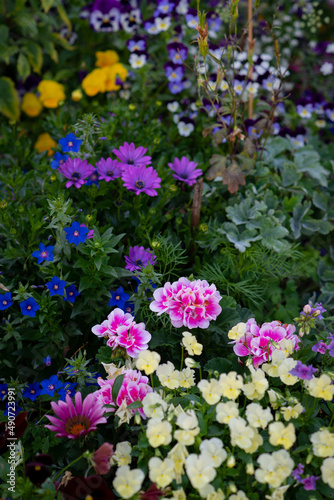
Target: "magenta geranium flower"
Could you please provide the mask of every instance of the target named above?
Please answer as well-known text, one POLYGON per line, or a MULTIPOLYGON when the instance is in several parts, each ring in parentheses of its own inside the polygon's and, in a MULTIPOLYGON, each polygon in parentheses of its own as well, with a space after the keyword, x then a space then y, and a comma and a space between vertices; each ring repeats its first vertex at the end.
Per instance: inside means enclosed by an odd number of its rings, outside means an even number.
POLYGON ((169 167, 176 173, 172 175, 174 178, 183 182, 191 186, 196 183, 196 178, 203 174, 202 169, 196 169, 198 164, 194 162, 189 160, 188 158, 183 156, 181 159, 175 158, 173 163, 168 163, 169 167))
POLYGON ((157 196, 157 192, 156 189, 161 188, 160 184, 161 180, 158 176, 157 172, 151 167, 146 168, 144 165, 138 167, 136 166, 129 166, 123 170, 122 175, 122 180, 124 183, 124 187, 138 195, 143 192, 150 196, 157 196))
POLYGON ((90 330, 99 337, 114 338, 117 334, 120 328, 124 326, 128 329, 134 320, 134 318, 131 314, 125 313, 122 309, 118 308, 110 312, 107 319, 100 325, 96 325, 90 330))
POLYGON ((73 185, 77 188, 79 188, 84 184, 86 179, 96 170, 91 164, 87 164, 87 160, 81 160, 78 158, 68 158, 68 160, 60 166, 58 170, 69 180, 66 184, 67 189, 73 185))
POLYGON ((124 168, 128 166, 145 166, 151 163, 151 156, 144 156, 147 150, 147 148, 140 147, 136 148, 134 143, 128 144, 126 141, 123 146, 120 146, 118 150, 114 148, 113 152, 117 157, 120 161, 120 166, 124 168))
POLYGON ((99 162, 96 163, 96 164, 100 178, 108 182, 117 178, 121 177, 122 173, 122 169, 120 168, 120 164, 117 160, 113 160, 110 158, 105 159, 101 158, 99 162))
POLYGON ((76 404, 73 404, 71 397, 66 394, 66 402, 60 401, 58 403, 51 402, 52 409, 53 409, 57 417, 46 415, 52 425, 44 425, 50 430, 56 433, 56 437, 66 437, 72 439, 77 439, 81 436, 96 430, 98 424, 105 423, 108 421, 103 416, 105 410, 97 400, 94 394, 89 394, 82 402, 82 397, 80 392, 77 392, 74 400, 76 404))
POLYGON ((125 268, 131 271, 140 270, 144 267, 150 264, 154 266, 156 258, 151 252, 149 248, 145 249, 144 246, 140 247, 138 245, 129 248, 129 256, 125 256, 126 265, 125 268))

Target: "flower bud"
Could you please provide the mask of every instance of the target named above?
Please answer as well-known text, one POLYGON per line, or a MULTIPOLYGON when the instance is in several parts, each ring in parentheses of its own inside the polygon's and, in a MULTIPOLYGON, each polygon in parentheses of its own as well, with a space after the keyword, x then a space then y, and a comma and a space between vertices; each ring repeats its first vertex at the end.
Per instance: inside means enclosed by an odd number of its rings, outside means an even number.
POLYGON ((236 493, 237 492, 237 488, 235 484, 232 481, 228 486, 230 490, 232 493, 236 493))
POLYGON ((135 416, 134 420, 136 425, 140 425, 141 421, 141 417, 139 413, 136 413, 135 416))
POLYGON ((186 358, 185 358, 184 362, 186 366, 186 367, 191 368, 198 368, 200 365, 192 358, 188 357, 186 358))
POLYGON ((252 462, 251 462, 246 465, 246 473, 250 475, 253 475, 254 473, 254 466, 252 462))
POLYGON ((312 310, 310 305, 308 304, 304 306, 303 308, 303 312, 306 314, 307 314, 311 313, 311 309, 312 310))
POLYGON ((317 311, 316 309, 313 313, 313 316, 316 317, 320 315, 321 313, 321 311, 317 309, 317 311))
POLYGON ((235 457, 232 455, 231 454, 228 458, 227 462, 227 466, 228 468, 232 468, 235 467, 236 463, 235 457))

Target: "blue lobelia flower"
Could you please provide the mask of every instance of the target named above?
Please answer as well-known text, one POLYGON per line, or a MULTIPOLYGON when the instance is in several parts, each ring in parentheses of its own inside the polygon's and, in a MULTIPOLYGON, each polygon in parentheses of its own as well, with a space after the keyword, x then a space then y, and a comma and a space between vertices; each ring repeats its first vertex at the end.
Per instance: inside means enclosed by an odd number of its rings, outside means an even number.
POLYGON ((32 253, 32 257, 36 257, 38 260, 38 264, 40 264, 44 261, 53 261, 54 257, 53 254, 54 246, 50 246, 46 247, 43 243, 39 243, 39 250, 37 250, 32 253))
POLYGON ((80 294, 75 286, 75 285, 71 284, 68 288, 65 289, 66 293, 66 298, 65 296, 63 300, 68 301, 72 303, 74 303, 77 296, 81 295, 80 294))
POLYGON ((45 394, 50 396, 54 396, 55 391, 62 388, 63 387, 63 383, 58 379, 57 375, 53 375, 48 379, 46 379, 41 382, 42 389, 41 391, 41 395, 45 394))
POLYGON ((15 404, 15 406, 7 402, 6 404, 6 408, 4 412, 4 416, 9 416, 9 414, 13 414, 14 412, 15 418, 21 410, 23 409, 15 404))
POLYGON ((62 151, 66 153, 67 152, 79 152, 80 146, 81 145, 83 141, 81 139, 77 139, 73 133, 69 133, 66 137, 59 140, 59 143, 62 147, 62 151))
POLYGON ((31 317, 35 317, 36 311, 38 311, 40 308, 39 304, 37 303, 33 297, 30 297, 24 301, 20 303, 21 310, 23 315, 27 315, 31 317))
POLYGON ((99 188, 99 179, 98 170, 96 169, 88 178, 85 184, 87 186, 89 186, 93 184, 97 185, 99 188))
POLYGON ((10 292, 6 292, 5 294, 0 295, 0 310, 4 310, 9 308, 13 303, 11 299, 11 294, 10 292))
POLYGON ((125 302, 123 310, 125 312, 134 315, 133 312, 134 314, 135 306, 133 302, 128 301, 126 302, 125 302))
POLYGON ((116 306, 122 309, 124 308, 125 303, 129 298, 130 296, 126 293, 124 292, 123 287, 119 287, 116 291, 117 292, 110 292, 111 296, 111 298, 108 305, 111 306, 116 306))
POLYGON ((50 165, 52 169, 56 169, 58 168, 65 163, 65 162, 69 157, 70 156, 66 154, 62 155, 61 153, 57 152, 56 151, 54 158, 54 159, 51 163, 51 165, 50 165))
POLYGON ((64 230, 66 233, 66 237, 69 242, 69 243, 73 243, 77 246, 80 242, 84 243, 87 238, 87 233, 88 235, 89 229, 85 226, 80 226, 79 222, 75 221, 70 227, 64 228, 64 230))
POLYGON ((50 293, 50 296, 59 295, 63 296, 66 284, 66 281, 62 280, 61 281, 58 277, 54 276, 50 282, 47 282, 45 286, 47 287, 50 293))
POLYGON ((7 394, 8 392, 8 385, 6 384, 0 384, 0 398, 2 401, 7 394))
POLYGON ((32 401, 36 401, 34 400, 41 394, 41 390, 37 381, 36 383, 30 384, 26 387, 23 393, 23 397, 27 397, 28 398, 32 401))
POLYGON ((75 394, 75 388, 76 388, 78 384, 76 383, 71 383, 73 384, 67 383, 60 389, 59 388, 58 395, 60 396, 60 400, 65 401, 66 397, 66 395, 70 395, 68 396, 73 397, 75 394))

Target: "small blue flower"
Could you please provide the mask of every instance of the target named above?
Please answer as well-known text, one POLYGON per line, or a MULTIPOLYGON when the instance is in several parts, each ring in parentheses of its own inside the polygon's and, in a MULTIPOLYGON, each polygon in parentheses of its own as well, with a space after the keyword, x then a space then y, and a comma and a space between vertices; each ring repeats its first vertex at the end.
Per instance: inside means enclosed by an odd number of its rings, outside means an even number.
POLYGON ((129 313, 133 315, 135 307, 134 303, 128 301, 126 302, 125 302, 123 310, 124 312, 129 313))
POLYGON ((88 178, 85 184, 86 186, 90 186, 90 185, 94 184, 98 186, 99 186, 99 179, 98 170, 96 169, 88 178))
POLYGON ((73 284, 66 288, 66 297, 62 300, 69 301, 72 303, 74 303, 77 296, 81 295, 80 294, 75 286, 73 284))
POLYGON ((51 357, 48 355, 47 357, 43 358, 43 362, 44 362, 46 366, 50 366, 51 364, 51 357))
POLYGON ((117 292, 110 292, 111 296, 111 298, 108 305, 111 306, 115 306, 115 305, 122 309, 123 309, 124 306, 126 301, 128 300, 130 296, 126 293, 124 292, 123 287, 119 287, 116 291, 117 292))
POLYGON ((20 411, 22 411, 22 408, 16 405, 15 406, 7 402, 6 404, 6 408, 4 412, 4 416, 9 416, 10 413, 12 416, 13 412, 15 416, 16 417, 20 411))
POLYGON ((36 311, 38 311, 40 308, 39 304, 37 303, 33 297, 30 297, 24 301, 20 303, 21 310, 23 315, 27 315, 31 317, 35 317, 36 311))
POLYGON ((66 397, 66 395, 70 395, 68 396, 73 397, 75 394, 75 388, 76 388, 78 384, 76 383, 71 383, 73 384, 67 383, 60 389, 59 388, 58 395, 60 396, 60 400, 65 401, 66 397))
POLYGON ((50 165, 52 169, 56 169, 58 168, 65 163, 65 162, 69 157, 70 156, 66 154, 62 155, 61 153, 57 152, 56 151, 54 158, 54 159, 51 163, 51 165, 50 165))
POLYGON ((0 384, 0 398, 2 401, 7 394, 8 392, 8 385, 6 384, 0 384))
POLYGON ((57 375, 53 375, 48 379, 46 379, 41 382, 42 389, 41 391, 41 395, 42 395, 46 394, 50 396, 54 396, 55 391, 62 388, 63 386, 62 382, 58 379, 57 375))
POLYGON ((94 374, 91 374, 91 376, 89 380, 91 380, 91 382, 88 382, 87 380, 86 384, 87 387, 91 386, 95 386, 99 387, 99 384, 96 382, 93 383, 92 381, 93 379, 97 380, 100 377, 102 377, 101 373, 98 372, 94 374))
POLYGON ((62 280, 61 281, 58 277, 54 276, 50 282, 47 282, 45 286, 47 287, 50 293, 50 296, 59 295, 63 296, 65 287, 66 285, 66 281, 62 280))
POLYGON ((9 308, 13 303, 11 299, 11 294, 10 292, 6 292, 5 294, 0 295, 0 310, 4 310, 9 308))
POLYGON ((54 246, 50 246, 46 247, 43 243, 39 243, 39 250, 37 250, 32 253, 32 257, 36 257, 38 260, 38 264, 40 264, 44 261, 53 261, 54 257, 53 254, 54 246))
POLYGON ((26 387, 23 393, 23 397, 27 397, 28 398, 32 401, 36 401, 35 400, 41 393, 41 392, 38 381, 37 383, 30 384, 26 387))
POLYGON ((62 147, 62 151, 65 152, 78 152, 83 141, 79 139, 77 139, 73 133, 69 133, 66 137, 59 140, 59 143, 62 147))
POLYGON ((64 230, 66 233, 66 237, 69 243, 73 243, 77 246, 80 242, 84 243, 87 238, 87 233, 88 235, 89 229, 85 226, 80 226, 79 222, 75 221, 70 227, 64 228, 64 230))

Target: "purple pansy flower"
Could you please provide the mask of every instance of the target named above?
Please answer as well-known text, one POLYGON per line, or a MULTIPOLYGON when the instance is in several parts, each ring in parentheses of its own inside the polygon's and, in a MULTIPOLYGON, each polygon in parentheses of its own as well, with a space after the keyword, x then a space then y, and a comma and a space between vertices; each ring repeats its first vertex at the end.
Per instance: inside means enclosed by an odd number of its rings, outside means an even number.
POLYGON ((79 188, 85 183, 85 179, 91 175, 95 170, 93 166, 89 164, 87 164, 87 160, 81 160, 78 158, 69 158, 58 170, 69 180, 66 184, 67 189, 73 185, 77 188, 79 188))
POLYGON ((170 62, 169 62, 164 65, 165 73, 165 74, 167 78, 170 82, 179 82, 182 80, 184 73, 184 67, 175 64, 170 62))
POLYGON ((174 82, 169 82, 168 86, 171 93, 171 94, 175 95, 181 92, 184 88, 184 83, 181 81, 172 81, 174 82))
POLYGON ((308 476, 300 481, 301 484, 303 484, 305 490, 309 491, 311 490, 315 491, 316 489, 316 483, 319 478, 320 477, 314 476, 308 476))
POLYGON ((185 19, 188 27, 194 29, 195 29, 198 23, 197 10, 193 8, 190 8, 185 16, 185 19))
POLYGON ((303 364, 302 364, 298 359, 296 367, 289 371, 290 374, 299 378, 303 380, 311 380, 313 376, 313 374, 318 370, 311 365, 308 366, 303 364))
POLYGON ((143 192, 150 196, 157 196, 157 192, 156 189, 160 188, 160 184, 161 180, 158 176, 157 172, 151 167, 146 167, 143 165, 138 167, 136 166, 129 166, 123 171, 122 176, 122 180, 124 183, 124 187, 138 195, 143 192))
POLYGON ((102 32, 115 32, 119 31, 120 27, 121 3, 117 0, 98 0, 95 1, 89 16, 90 23, 92 27, 95 31, 102 32))
POLYGON ((38 260, 38 264, 40 264, 44 261, 48 261, 52 262, 54 257, 53 254, 54 246, 50 246, 46 247, 43 243, 39 243, 39 250, 37 250, 32 253, 32 257, 36 257, 38 260))
POLYGON ((126 266, 125 268, 131 271, 140 270, 149 264, 154 265, 155 263, 156 256, 152 255, 150 248, 145 249, 144 246, 140 247, 136 245, 135 247, 129 247, 129 256, 125 256, 126 266))
POLYGON ((120 161, 120 166, 124 168, 130 165, 135 166, 143 166, 151 164, 151 156, 144 156, 147 150, 147 148, 140 147, 136 148, 134 143, 130 143, 124 142, 124 145, 119 147, 119 149, 114 149, 113 152, 117 157, 120 161))
POLYGON ((196 183, 196 178, 202 175, 202 169, 196 169, 198 164, 192 161, 188 158, 183 156, 181 159, 175 158, 173 163, 168 163, 168 166, 176 173, 172 175, 176 179, 186 183, 191 186, 196 183))
POLYGON ((299 463, 296 469, 293 470, 291 474, 294 479, 299 482, 301 481, 301 475, 303 474, 304 470, 304 465, 301 463, 299 463))
POLYGON ((182 65, 183 63, 182 61, 186 59, 188 53, 188 49, 184 44, 176 42, 167 45, 167 47, 169 58, 173 63, 178 65, 182 65))
POLYGON ((137 36, 135 36, 131 38, 133 39, 128 40, 126 44, 130 52, 138 51, 141 52, 145 51, 146 47, 146 42, 145 38, 137 36))
POLYGON ((314 352, 318 352, 322 354, 323 354, 327 351, 328 347, 328 346, 325 342, 321 341, 318 342, 312 346, 312 351, 314 352))
POLYGON ((122 171, 120 167, 120 163, 116 160, 113 160, 110 158, 105 159, 101 158, 99 162, 96 163, 97 169, 99 175, 101 180, 105 180, 107 182, 111 181, 122 176, 122 171))

